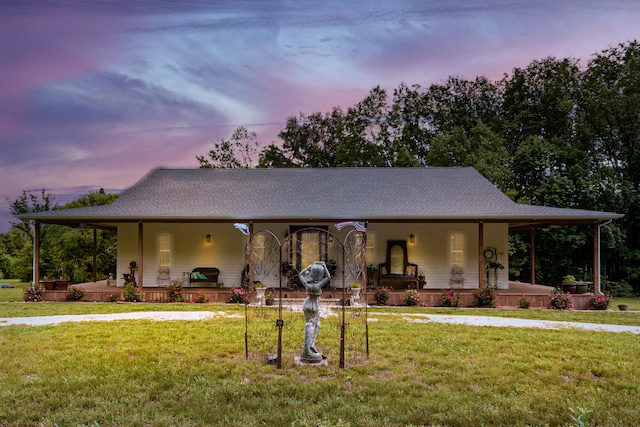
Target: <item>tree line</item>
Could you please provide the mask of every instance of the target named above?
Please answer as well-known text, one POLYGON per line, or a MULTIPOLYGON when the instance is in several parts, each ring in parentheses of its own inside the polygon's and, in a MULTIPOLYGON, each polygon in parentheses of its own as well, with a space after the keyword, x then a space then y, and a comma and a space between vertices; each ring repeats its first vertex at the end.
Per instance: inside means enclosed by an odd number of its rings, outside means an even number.
MULTIPOLYGON (((375 86, 364 99, 349 108, 334 107, 329 113, 318 112, 288 117, 277 142, 262 144, 256 134, 243 127, 237 128, 230 138, 216 141, 212 150, 197 159, 200 167, 395 167, 472 166, 516 202, 547 206, 608 211, 626 214, 624 218, 602 228, 602 266, 604 286, 617 292, 640 291, 640 48, 637 41, 630 41, 598 52, 585 64, 574 58, 534 60, 525 68, 516 68, 496 82, 482 76, 470 80, 453 76, 441 83, 424 87, 402 83, 390 93, 375 86)), ((536 282, 550 285, 559 284, 562 276, 569 274, 588 280, 592 278, 592 228, 583 226, 571 226, 536 235, 536 282)), ((510 235, 510 277, 517 280, 529 280, 528 235, 510 235)))
MULTIPOLYGON (((40 229, 41 252, 40 269, 42 278, 67 278, 74 284, 93 281, 93 246, 94 236, 92 228, 83 230, 54 224, 41 224, 40 229)), ((26 282, 32 282, 33 272, 33 223, 29 221, 15 221, 8 233, 0 234, 0 271, 5 278, 14 278, 26 282)), ((111 204, 119 195, 107 194, 101 188, 99 191, 86 194, 60 207, 55 201, 55 197, 43 190, 39 193, 29 193, 25 191, 15 200, 9 202, 11 215, 16 215, 31 212, 43 212, 53 210, 111 204)), ((109 273, 115 273, 117 251, 116 242, 116 233, 104 230, 97 230, 96 237, 97 260, 95 273, 98 280, 106 279, 109 273)))

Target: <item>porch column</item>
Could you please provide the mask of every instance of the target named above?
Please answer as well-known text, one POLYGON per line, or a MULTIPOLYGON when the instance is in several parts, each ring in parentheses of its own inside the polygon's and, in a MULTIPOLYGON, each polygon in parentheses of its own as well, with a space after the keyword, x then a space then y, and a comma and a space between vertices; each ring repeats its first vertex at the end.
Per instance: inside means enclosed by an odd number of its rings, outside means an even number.
POLYGON ((97 280, 97 230, 95 227, 93 230, 93 282, 95 283, 97 280))
POLYGON ((36 221, 34 225, 34 230, 33 253, 33 284, 34 286, 38 284, 40 280, 40 237, 41 239, 40 230, 40 223, 36 221))
POLYGON ((138 266, 138 285, 140 290, 142 290, 143 284, 143 223, 139 221, 138 228, 138 262, 137 260, 138 266))
POLYGON ((248 260, 249 264, 248 279, 248 283, 247 285, 248 289, 252 289, 254 281, 254 253, 253 240, 254 236, 253 231, 254 229, 252 220, 249 224, 249 235, 248 260))
POLYGON ((369 279, 367 277, 366 254, 367 236, 366 231, 363 233, 361 233, 362 237, 361 246, 361 279, 362 291, 365 296, 365 303, 366 299, 367 280, 369 279))
POLYGON ((600 281, 600 226, 597 222, 593 226, 593 278, 594 294, 596 295, 601 292, 600 281))
POLYGON ((484 259, 484 223, 480 221, 478 231, 478 262, 479 284, 479 289, 482 289, 484 286, 484 272, 485 268, 484 259))
POLYGON ((530 282, 532 285, 535 284, 535 229, 531 228, 530 239, 530 257, 531 271, 530 282))

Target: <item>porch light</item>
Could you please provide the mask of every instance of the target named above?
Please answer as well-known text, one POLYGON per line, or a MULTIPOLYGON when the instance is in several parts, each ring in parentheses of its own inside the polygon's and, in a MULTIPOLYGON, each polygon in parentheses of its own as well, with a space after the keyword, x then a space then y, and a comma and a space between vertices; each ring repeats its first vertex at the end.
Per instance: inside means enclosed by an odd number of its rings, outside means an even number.
POLYGON ((414 244, 416 239, 414 234, 411 234, 409 238, 410 243, 413 244, 414 244))
POLYGON ((205 238, 205 242, 208 244, 212 243, 211 242, 211 235, 209 234, 207 234, 205 238))

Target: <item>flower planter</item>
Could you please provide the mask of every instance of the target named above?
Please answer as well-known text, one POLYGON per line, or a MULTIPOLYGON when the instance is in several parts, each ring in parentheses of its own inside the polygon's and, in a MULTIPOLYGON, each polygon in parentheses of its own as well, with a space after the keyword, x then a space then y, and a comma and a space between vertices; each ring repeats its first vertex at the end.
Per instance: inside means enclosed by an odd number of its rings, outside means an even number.
POLYGON ((360 302, 360 300, 361 288, 351 288, 350 305, 353 306, 358 306, 360 302))
POLYGON ((56 288, 56 281, 54 280, 44 280, 43 282, 45 290, 55 290, 56 288))
POLYGON ((621 304, 617 306, 620 311, 628 311, 628 305, 621 304))
POLYGON ((576 285, 574 284, 562 284, 561 287, 563 291, 563 292, 573 294, 577 293, 576 292, 576 285))
POLYGON ((70 282, 69 280, 56 280, 55 283, 56 289, 59 290, 67 290, 68 286, 70 282))
POLYGON ((588 288, 588 284, 586 283, 577 283, 575 286, 575 293, 578 294, 583 294, 587 292, 588 288))

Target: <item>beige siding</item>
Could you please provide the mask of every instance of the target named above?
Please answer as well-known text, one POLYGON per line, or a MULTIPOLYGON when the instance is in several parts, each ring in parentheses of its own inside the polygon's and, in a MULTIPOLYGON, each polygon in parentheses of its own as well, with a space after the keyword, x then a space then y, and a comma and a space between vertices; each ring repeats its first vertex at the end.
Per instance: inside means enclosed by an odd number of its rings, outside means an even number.
MULTIPOLYGON (((229 223, 215 224, 144 224, 144 286, 157 286, 159 261, 158 254, 158 235, 170 234, 172 248, 170 274, 171 280, 182 280, 182 272, 188 272, 197 267, 217 267, 221 271, 219 279, 226 287, 239 286, 241 282, 241 274, 245 261, 245 247, 248 239, 229 223), (211 234, 211 244, 206 244, 205 238, 207 234, 211 234)), ((478 224, 443 224, 369 224, 368 233, 374 247, 367 249, 367 265, 383 263, 386 257, 386 245, 388 240, 407 240, 408 261, 418 265, 419 273, 425 275, 428 289, 442 289, 450 287, 451 270, 450 259, 450 237, 453 232, 464 235, 464 289, 478 288, 478 224), (412 233, 416 239, 413 244, 408 241, 412 233)), ((137 259, 138 224, 123 224, 118 226, 118 285, 123 286, 122 274, 129 272, 129 262, 137 259)), ((497 248, 500 263, 506 267, 499 272, 498 281, 503 288, 508 287, 508 228, 506 224, 484 224, 484 246, 497 248)), ((282 242, 288 230, 288 224, 259 224, 254 224, 254 231, 269 230, 282 242)), ((338 234, 334 228, 329 229, 343 239, 350 229, 338 234)), ((277 287, 277 279, 266 279, 268 285, 277 287)), ((345 282, 350 283, 351 279, 347 278, 345 282)), ((304 225, 298 221, 295 225, 304 225)))
MULTIPOLYGON (((241 274, 245 259, 244 250, 246 238, 230 224, 151 224, 144 224, 143 233, 143 251, 144 255, 143 266, 143 286, 157 286, 159 262, 158 253, 158 239, 160 234, 167 234, 171 236, 171 244, 172 248, 170 274, 170 280, 182 280, 182 272, 189 272, 197 267, 216 267, 220 269, 219 281, 224 282, 226 287, 239 286, 241 281, 241 274), (207 244, 205 240, 207 234, 211 235, 211 243, 207 244)), ((128 265, 130 261, 137 260, 137 244, 138 228, 137 224, 119 225, 118 234, 118 284, 123 285, 122 274, 129 271, 128 265)))
MULTIPOLYGON (((367 265, 373 264, 377 267, 379 263, 384 262, 386 257, 386 245, 388 240, 407 240, 408 261, 418 265, 420 274, 424 274, 427 282, 426 289, 444 289, 450 287, 451 270, 450 247, 450 237, 454 232, 464 235, 464 289, 473 289, 478 287, 478 224, 445 224, 370 224, 368 231, 374 238, 374 248, 367 253, 367 265), (415 243, 411 244, 408 239, 412 233, 415 237, 415 243)), ((505 266, 505 270, 500 270, 498 281, 504 286, 508 286, 508 253, 507 246, 508 228, 506 224, 484 224, 484 240, 485 246, 496 247, 501 254, 499 260, 505 266)))

